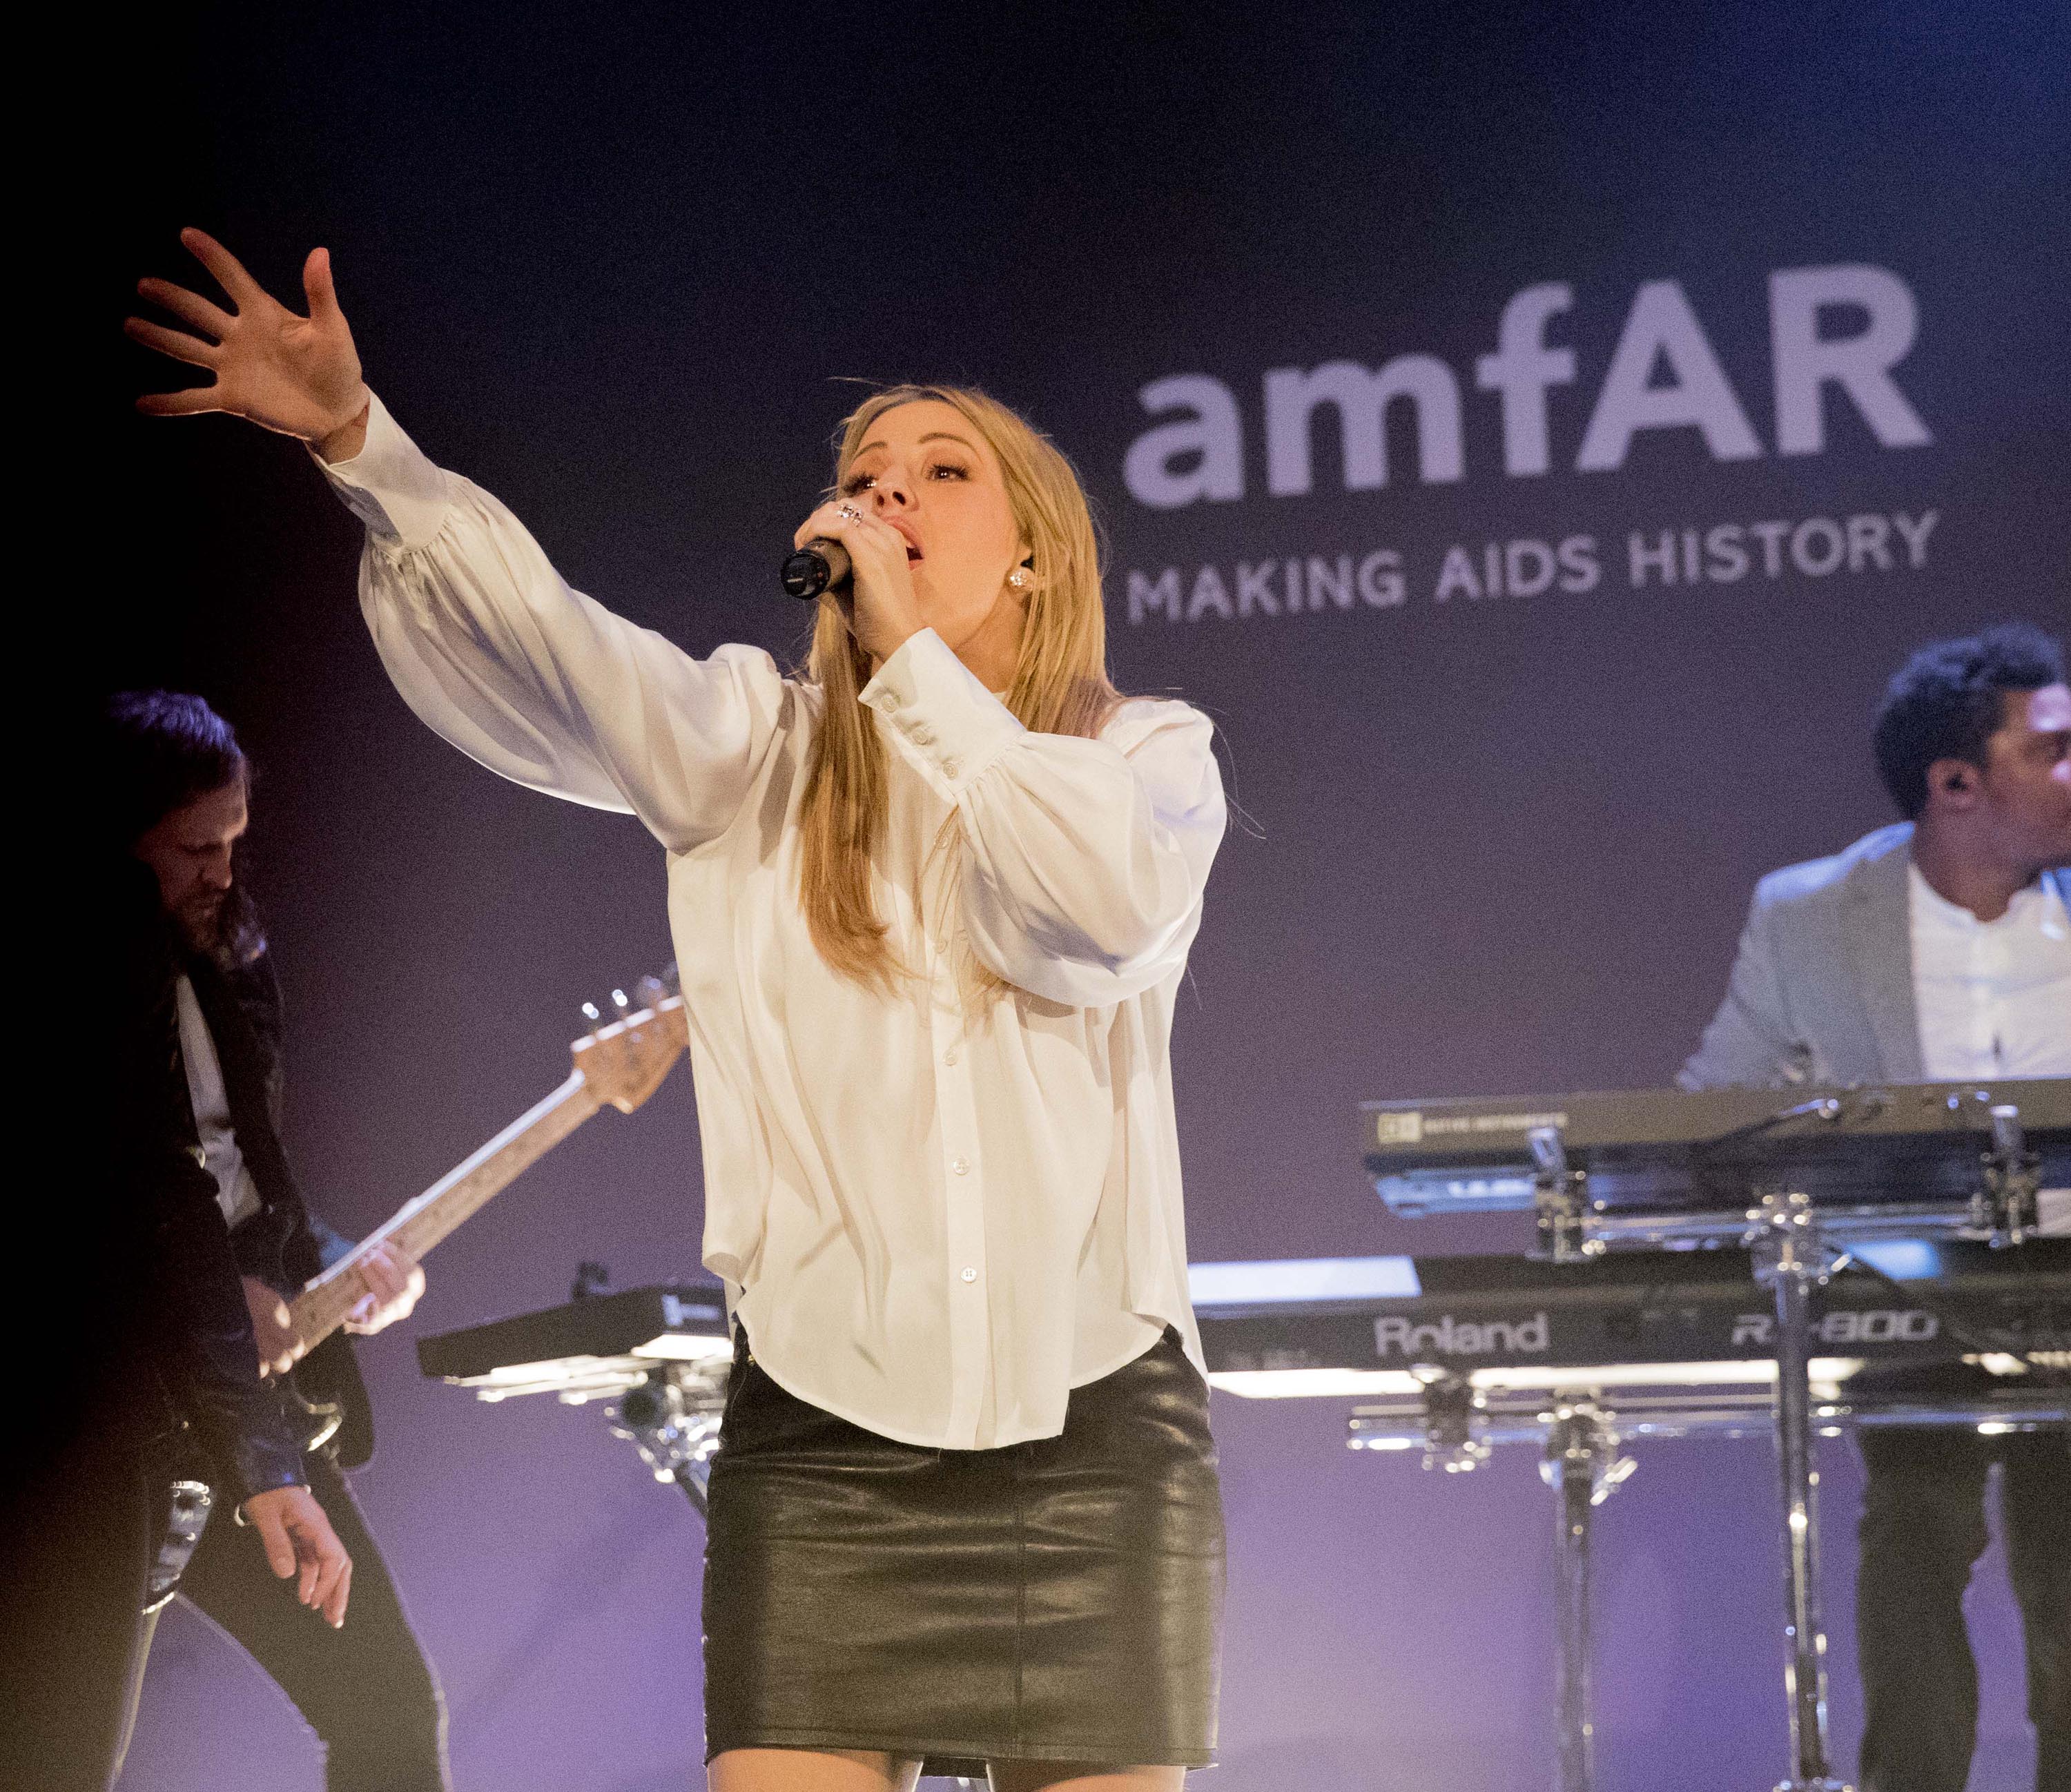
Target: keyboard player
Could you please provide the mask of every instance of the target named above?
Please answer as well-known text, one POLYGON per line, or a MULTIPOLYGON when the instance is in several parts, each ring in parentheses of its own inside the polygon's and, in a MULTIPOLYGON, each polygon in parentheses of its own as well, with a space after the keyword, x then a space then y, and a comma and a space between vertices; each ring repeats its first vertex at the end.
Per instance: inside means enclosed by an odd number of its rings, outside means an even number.
MULTIPOLYGON (((1678 1080, 1684 1088, 2071 1076, 2071 699, 2060 644, 2017 623, 1921 648, 1893 679, 1874 723, 1875 762, 1904 820, 1869 834, 1834 856, 1776 871, 1759 883, 1723 1003, 1678 1080)), ((2037 1733, 2037 1790, 2071 1788, 2071 1441, 2059 1433, 1983 1437, 1971 1433, 1888 1430, 1860 1436, 1867 1478, 1859 1538, 1857 1638, 1867 1715, 1860 1769, 1864 1792, 1964 1792, 1976 1735, 1978 1679, 1961 1604, 1972 1568, 1987 1545, 1985 1490, 1994 1465, 1999 1470, 2001 1525, 2025 1634, 2029 1715, 2037 1733)), ((2071 1232, 2071 1191, 2044 1192, 2043 1230, 2071 1232)))

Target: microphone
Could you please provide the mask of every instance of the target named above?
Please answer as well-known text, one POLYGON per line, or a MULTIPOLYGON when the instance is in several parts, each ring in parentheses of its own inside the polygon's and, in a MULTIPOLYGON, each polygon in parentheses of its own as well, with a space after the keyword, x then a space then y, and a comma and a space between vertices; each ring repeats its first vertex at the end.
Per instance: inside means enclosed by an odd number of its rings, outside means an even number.
POLYGON ((779 572, 782 588, 789 597, 803 601, 816 600, 829 589, 839 588, 850 582, 852 569, 849 553, 839 542, 826 537, 815 537, 785 559, 779 572))

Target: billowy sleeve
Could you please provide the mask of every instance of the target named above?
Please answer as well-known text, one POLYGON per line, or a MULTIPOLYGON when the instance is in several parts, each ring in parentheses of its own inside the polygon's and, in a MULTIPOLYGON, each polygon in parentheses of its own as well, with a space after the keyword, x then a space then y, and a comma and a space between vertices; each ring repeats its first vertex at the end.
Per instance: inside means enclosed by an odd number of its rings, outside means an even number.
POLYGON ((1038 733, 1026 729, 931 630, 922 630, 886 660, 862 697, 887 719, 896 748, 955 806, 963 849, 961 898, 966 931, 978 961, 1010 983, 1039 996, 1084 1008, 1114 1003, 1154 986, 1181 968, 1200 924, 1206 880, 1225 826, 1225 806, 1208 719, 1181 703, 1136 701, 1124 704, 1097 740, 1038 733))
POLYGON ((568 586, 523 526, 490 494, 430 462, 375 398, 362 453, 323 469, 336 492, 368 530, 359 583, 363 611, 384 666, 408 705, 435 732, 494 772, 535 789, 595 807, 634 814, 671 849, 689 850, 723 832, 739 810, 785 715, 787 687, 770 655, 749 646, 725 646, 700 661, 653 631, 638 628, 568 586))

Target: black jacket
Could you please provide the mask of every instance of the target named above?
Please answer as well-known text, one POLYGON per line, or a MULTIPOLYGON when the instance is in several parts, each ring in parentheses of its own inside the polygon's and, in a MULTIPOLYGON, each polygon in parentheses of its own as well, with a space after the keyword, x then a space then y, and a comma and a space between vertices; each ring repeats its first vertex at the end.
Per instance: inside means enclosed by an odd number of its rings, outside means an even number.
POLYGON ((148 868, 127 859, 94 867, 83 904, 64 917, 91 945, 91 1022, 78 1045, 95 1097, 76 1133, 80 1180, 59 1187, 40 1216, 58 1234, 59 1261, 92 1265, 90 1275, 59 1310, 48 1372, 33 1379, 24 1400, 31 1448, 62 1450, 89 1433, 123 1450, 146 1451, 188 1426, 222 1492, 237 1503, 256 1492, 305 1482, 299 1441, 260 1380, 253 1333, 212 1179, 203 1167, 179 1044, 176 992, 182 949, 148 868))
MULTIPOLYGON (((227 970, 208 958, 191 958, 185 966, 218 1052, 234 1132, 260 1197, 261 1211, 239 1225, 231 1239, 240 1274, 258 1277, 289 1298, 314 1276, 347 1253, 353 1245, 311 1212, 279 1139, 284 1092, 282 999, 269 955, 263 948, 250 962, 227 970)), ((373 1445, 371 1409, 347 1335, 340 1331, 312 1351, 295 1372, 297 1385, 311 1399, 341 1401, 347 1416, 334 1446, 342 1465, 357 1467, 370 1458, 373 1445)))

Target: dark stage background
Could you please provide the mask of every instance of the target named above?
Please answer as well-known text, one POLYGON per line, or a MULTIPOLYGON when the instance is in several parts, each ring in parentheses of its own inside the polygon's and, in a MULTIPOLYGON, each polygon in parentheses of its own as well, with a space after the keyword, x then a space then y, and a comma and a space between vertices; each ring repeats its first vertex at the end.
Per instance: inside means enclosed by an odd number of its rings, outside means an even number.
MULTIPOLYGON (((1175 1051, 1195 1259, 1515 1247, 1513 1234, 1390 1223, 1355 1172, 1351 1113, 1359 1097, 1660 1085, 1716 1002, 1753 880, 1885 821, 1864 736, 1881 681, 1914 642, 2012 613, 2065 623, 2071 515, 2065 15, 2036 5, 1274 8, 1257 17, 1146 8, 968 14, 445 9, 207 11, 78 56, 96 76, 78 136, 124 152, 87 201, 89 243, 46 289, 76 388, 55 424, 52 609, 84 632, 88 682, 199 688, 238 722, 260 769, 248 873, 267 906, 292 1008, 290 1144, 332 1220, 362 1232, 560 1079, 579 1004, 667 958, 660 852, 631 821, 541 800, 471 765, 416 724, 382 677, 352 599, 358 532, 296 447, 224 420, 146 424, 125 406, 160 371, 115 334, 137 274, 189 275, 175 228, 205 223, 281 292, 311 244, 330 245, 371 382, 429 451, 509 501, 576 584, 700 653, 725 640, 802 645, 771 568, 821 481, 846 377, 975 380, 1029 412, 1076 457, 1110 533, 1113 658, 1125 685, 1183 692, 1219 719, 1242 813, 1219 864, 1175 1051), (1573 375, 1544 388, 1546 471, 1534 474, 1529 343, 1476 383, 1511 296, 1552 282, 1572 289, 1543 327, 1573 375), (1333 362, 1406 386, 1376 445, 1329 407, 1303 432, 1287 394, 1333 362)), ((384 1445, 359 1486, 448 1687, 460 1785, 638 1792, 687 1783, 699 1757, 699 1524, 587 1412, 486 1406, 416 1376, 410 1336, 557 1301, 585 1257, 628 1286, 695 1268, 702 1206, 691 1091, 680 1075, 638 1117, 600 1118, 443 1250, 416 1318, 363 1348, 384 1445)), ((1551 1518, 1531 1459, 1507 1454, 1465 1482, 1344 1452, 1340 1406, 1217 1400, 1233 1543, 1222 1792, 1327 1786, 1510 1792, 1548 1775, 1551 1518)), ((1784 1762, 1770 1452, 1753 1445, 1656 1446, 1602 1516, 1599 1735, 1603 1785, 1622 1792, 1769 1785, 1784 1762)), ((291 1711, 196 1619, 165 1623, 126 1785, 173 1791, 319 1783, 291 1711)), ((2001 1792, 2027 1773, 2016 1627, 1995 1553, 1974 1594, 1986 1710, 1976 1790, 2001 1792)), ((1853 1462, 1831 1445, 1824 1485, 1836 1740, 1851 1761, 1859 1717, 1849 1626, 1853 1462)))

